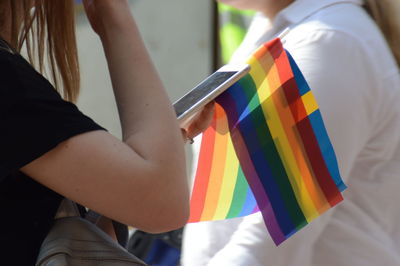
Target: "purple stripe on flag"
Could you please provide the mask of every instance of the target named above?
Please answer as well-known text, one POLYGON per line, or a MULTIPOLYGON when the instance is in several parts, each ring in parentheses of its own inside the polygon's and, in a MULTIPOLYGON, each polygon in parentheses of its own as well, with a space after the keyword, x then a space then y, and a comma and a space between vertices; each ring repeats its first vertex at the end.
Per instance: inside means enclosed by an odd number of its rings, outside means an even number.
MULTIPOLYGON (((238 130, 231 132, 232 141, 238 146, 242 148, 236 150, 243 171, 256 199, 257 199, 258 206, 263 216, 265 223, 270 234, 276 245, 278 245, 286 239, 277 221, 268 196, 252 163, 242 136, 238 130)), ((229 123, 238 120, 238 115, 235 108, 235 104, 229 93, 225 93, 219 97, 217 102, 221 104, 225 110, 226 114, 227 114, 229 123)))

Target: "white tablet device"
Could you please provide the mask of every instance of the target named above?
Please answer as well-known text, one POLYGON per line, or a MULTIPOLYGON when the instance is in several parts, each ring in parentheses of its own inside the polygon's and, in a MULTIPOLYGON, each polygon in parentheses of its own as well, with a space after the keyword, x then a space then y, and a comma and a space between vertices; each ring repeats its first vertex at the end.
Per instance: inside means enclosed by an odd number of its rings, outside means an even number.
POLYGON ((181 127, 186 126, 197 112, 208 103, 215 99, 219 95, 250 71, 250 66, 246 64, 240 65, 225 65, 209 76, 194 88, 174 103, 174 107, 179 123, 181 127))

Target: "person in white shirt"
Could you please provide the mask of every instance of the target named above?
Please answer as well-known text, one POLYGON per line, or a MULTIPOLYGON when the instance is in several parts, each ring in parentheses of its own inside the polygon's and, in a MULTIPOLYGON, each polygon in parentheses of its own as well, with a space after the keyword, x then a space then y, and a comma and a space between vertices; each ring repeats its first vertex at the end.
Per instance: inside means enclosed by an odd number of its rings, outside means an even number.
POLYGON ((396 203, 400 201, 400 85, 399 67, 400 57, 400 34, 399 23, 400 1, 393 0, 220 0, 238 8, 258 10, 260 14, 255 17, 244 41, 233 57, 232 61, 243 61, 261 44, 277 36, 288 27, 289 30, 283 39, 284 46, 291 54, 307 80, 317 100, 329 135, 336 153, 341 175, 348 187, 344 194, 345 200, 301 230, 278 247, 273 244, 259 213, 243 218, 186 225, 182 255, 182 266, 234 266, 238 265, 249 266, 267 265, 280 266, 298 265, 305 266, 329 266, 352 265, 372 266, 400 265, 400 209, 396 203))

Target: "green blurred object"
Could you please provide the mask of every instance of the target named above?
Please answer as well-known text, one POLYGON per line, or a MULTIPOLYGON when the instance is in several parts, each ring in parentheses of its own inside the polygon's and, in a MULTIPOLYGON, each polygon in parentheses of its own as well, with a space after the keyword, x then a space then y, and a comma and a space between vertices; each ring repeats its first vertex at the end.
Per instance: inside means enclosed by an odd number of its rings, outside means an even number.
POLYGON ((219 27, 220 25, 219 34, 220 41, 221 57, 222 63, 227 63, 230 59, 235 50, 237 49, 243 40, 246 33, 248 27, 255 12, 247 10, 239 10, 224 4, 218 2, 218 7, 219 27))

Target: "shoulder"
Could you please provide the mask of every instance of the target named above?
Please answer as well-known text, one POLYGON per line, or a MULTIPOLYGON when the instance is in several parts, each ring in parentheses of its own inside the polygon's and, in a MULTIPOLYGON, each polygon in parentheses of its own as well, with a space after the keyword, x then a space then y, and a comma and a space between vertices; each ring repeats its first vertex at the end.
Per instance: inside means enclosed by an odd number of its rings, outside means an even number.
POLYGON ((4 103, 4 99, 9 99, 10 101, 18 99, 22 97, 26 98, 30 98, 38 96, 45 97, 57 98, 61 97, 50 82, 41 74, 37 72, 33 66, 19 54, 13 54, 0 48, 0 94, 4 103))
POLYGON ((18 55, 13 54, 9 52, 4 49, 0 49, 0 85, 1 83, 0 94, 4 100, 5 95, 12 92, 16 92, 15 87, 21 87, 19 84, 23 78, 21 77, 19 69, 17 62, 18 58, 18 55))
POLYGON ((387 63, 393 63, 391 53, 383 35, 373 20, 361 6, 348 3, 344 3, 330 6, 319 11, 309 17, 294 27, 291 31, 290 35, 287 39, 287 43, 293 46, 319 42, 323 45, 331 44, 336 46, 341 49, 356 49, 361 50, 369 57, 374 57, 378 56, 384 59, 389 59, 387 63))
POLYGON ((4 72, 8 73, 9 74, 15 71, 14 65, 15 67, 15 62, 17 59, 17 55, 15 54, 13 54, 8 51, 0 46, 0 68, 1 72, 0 73, 0 77, 3 76, 4 76, 4 72))
POLYGON ((365 39, 364 33, 369 33, 373 35, 368 38, 373 39, 378 35, 380 35, 379 31, 372 18, 368 14, 362 6, 349 3, 343 3, 326 7, 310 15, 299 24, 303 29, 306 28, 310 30, 316 29, 323 30, 323 29, 330 30, 336 30, 340 32, 345 32, 355 37, 365 39))
POLYGON ((312 57, 319 56, 327 58, 331 60, 340 60, 344 63, 349 64, 361 65, 364 70, 375 76, 377 80, 386 78, 380 69, 384 68, 386 73, 398 73, 398 67, 390 49, 387 44, 383 35, 373 20, 361 6, 347 3, 335 5, 324 9, 312 15, 301 23, 293 27, 285 40, 285 48, 294 53, 300 51, 307 54, 312 57))

